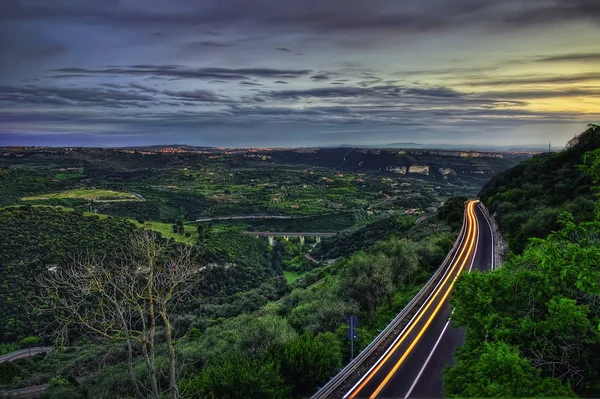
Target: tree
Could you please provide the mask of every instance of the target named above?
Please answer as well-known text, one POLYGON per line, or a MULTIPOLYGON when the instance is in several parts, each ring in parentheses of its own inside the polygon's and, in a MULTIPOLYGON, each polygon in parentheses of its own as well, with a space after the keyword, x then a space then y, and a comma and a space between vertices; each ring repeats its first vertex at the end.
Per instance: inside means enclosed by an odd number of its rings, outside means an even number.
POLYGON ((210 239, 211 231, 210 227, 205 224, 201 224, 197 227, 198 239, 198 243, 203 244, 207 242, 210 239))
POLYGON ((392 296, 394 289, 392 272, 389 259, 382 254, 371 255, 361 251, 350 258, 341 277, 341 290, 344 295, 358 304, 361 309, 367 313, 367 318, 370 324, 372 317, 373 311, 383 300, 387 298, 390 309, 392 305, 392 296))
POLYGON ((418 270, 419 262, 415 244, 407 239, 389 239, 389 240, 377 242, 377 243, 373 248, 373 252, 384 254, 389 260, 391 268, 393 281, 396 287, 401 287, 408 283, 410 277, 418 270))
POLYGON ((488 343, 484 343, 480 352, 468 354, 466 360, 464 351, 458 355, 462 358, 456 367, 447 370, 444 374, 444 389, 447 396, 454 397, 497 397, 501 398, 512 397, 571 397, 575 396, 569 387, 564 385, 557 379, 540 377, 540 370, 533 367, 528 360, 520 356, 518 349, 502 342, 488 343))
POLYGON ((264 360, 250 359, 238 353, 230 355, 216 363, 205 368, 201 373, 186 384, 186 393, 194 397, 228 399, 247 398, 255 398, 276 399, 289 397, 289 388, 279 373, 278 365, 273 360, 264 360))
POLYGON ((42 290, 41 299, 47 303, 63 333, 71 326, 78 326, 97 339, 125 342, 128 353, 128 368, 132 384, 138 398, 146 398, 145 389, 156 399, 160 396, 155 360, 155 351, 157 336, 157 327, 162 326, 164 330, 164 340, 168 347, 169 363, 169 385, 170 397, 174 399, 178 397, 175 350, 173 344, 171 317, 179 302, 191 293, 192 289, 202 276, 202 268, 198 266, 197 259, 192 247, 162 241, 153 231, 138 231, 132 235, 130 252, 123 252, 113 260, 88 254, 74 257, 68 266, 49 270, 37 278, 42 290), (150 388, 145 387, 135 376, 133 358, 133 343, 138 343, 141 347, 146 366, 150 388))
POLYGON ((28 348, 29 350, 29 355, 31 355, 31 347, 33 347, 38 344, 41 340, 39 336, 30 336, 23 338, 19 343, 19 345, 23 348, 28 348))
POLYGON ((315 337, 312 333, 306 333, 287 343, 280 353, 281 373, 288 383, 293 389, 293 393, 300 395, 309 395, 316 389, 318 385, 322 384, 338 371, 342 363, 342 349, 339 341, 335 334, 331 333, 319 334, 315 337))

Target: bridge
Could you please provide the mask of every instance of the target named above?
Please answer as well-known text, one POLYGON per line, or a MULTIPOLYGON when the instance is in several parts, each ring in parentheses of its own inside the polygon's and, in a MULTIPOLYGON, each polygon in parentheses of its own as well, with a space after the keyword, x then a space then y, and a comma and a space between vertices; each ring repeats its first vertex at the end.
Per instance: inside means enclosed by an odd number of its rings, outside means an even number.
POLYGON ((321 237, 331 237, 336 235, 338 233, 312 232, 259 232, 245 231, 244 234, 252 235, 258 238, 259 237, 264 236, 268 237, 269 245, 273 245, 275 237, 282 237, 287 240, 290 237, 299 237, 301 245, 303 245, 305 241, 305 237, 315 237, 318 244, 320 241, 321 237))

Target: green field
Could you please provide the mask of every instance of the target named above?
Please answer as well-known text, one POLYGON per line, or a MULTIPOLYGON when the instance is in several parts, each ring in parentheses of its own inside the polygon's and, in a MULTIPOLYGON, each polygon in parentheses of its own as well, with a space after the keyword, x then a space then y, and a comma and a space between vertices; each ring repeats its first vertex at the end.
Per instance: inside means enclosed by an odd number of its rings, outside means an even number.
POLYGON ((156 231, 162 234, 162 236, 180 242, 184 242, 190 244, 195 243, 197 236, 196 227, 189 225, 184 226, 185 233, 189 233, 189 237, 184 234, 174 233, 172 224, 158 222, 148 221, 140 224, 137 220, 129 220, 138 227, 143 229, 156 231))
POLYGON ((73 189, 57 193, 53 193, 24 197, 20 199, 28 201, 58 199, 80 199, 100 201, 137 201, 139 200, 134 194, 104 189, 73 189))
POLYGON ((307 272, 298 272, 294 271, 284 270, 283 273, 288 283, 290 284, 307 274, 307 272))

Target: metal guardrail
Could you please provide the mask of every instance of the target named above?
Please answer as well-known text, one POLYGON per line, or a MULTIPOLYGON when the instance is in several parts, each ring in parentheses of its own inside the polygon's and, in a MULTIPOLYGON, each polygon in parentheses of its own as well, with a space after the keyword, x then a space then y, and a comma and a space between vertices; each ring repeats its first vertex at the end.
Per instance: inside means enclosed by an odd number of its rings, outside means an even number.
POLYGON ((351 376, 354 372, 379 346, 393 331, 403 320, 421 298, 426 297, 430 290, 444 270, 451 256, 457 251, 459 244, 463 241, 462 237, 466 234, 467 216, 465 209, 463 224, 455 243, 438 269, 421 289, 393 320, 377 336, 367 347, 360 352, 356 358, 347 365, 314 394, 310 399, 317 399, 326 398, 332 394, 341 384, 351 376))

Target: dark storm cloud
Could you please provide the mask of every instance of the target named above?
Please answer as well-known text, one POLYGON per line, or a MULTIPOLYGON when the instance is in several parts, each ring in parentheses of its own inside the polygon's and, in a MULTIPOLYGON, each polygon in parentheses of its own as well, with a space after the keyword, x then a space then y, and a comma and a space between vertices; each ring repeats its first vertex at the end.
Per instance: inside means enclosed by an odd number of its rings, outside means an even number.
POLYGON ((241 84, 239 85, 254 86, 264 86, 262 85, 261 84, 249 81, 243 81, 239 83, 241 84))
POLYGON ((300 2, 283 2, 279 0, 207 0, 203 2, 192 0, 178 0, 162 4, 156 1, 123 3, 112 1, 84 1, 76 2, 56 1, 23 5, 17 0, 4 0, 2 6, 2 19, 36 19, 45 18, 86 20, 91 22, 134 27, 148 27, 177 28, 183 26, 235 26, 242 23, 269 28, 273 27, 284 28, 288 30, 301 28, 319 31, 346 31, 369 30, 407 32, 439 31, 454 26, 476 25, 481 26, 489 25, 519 27, 545 24, 558 21, 589 20, 597 22, 600 18, 600 4, 595 0, 529 0, 525 2, 518 0, 508 0, 501 2, 494 0, 465 0, 452 2, 432 0, 425 0, 418 3, 406 0, 395 1, 383 0, 366 1, 356 0, 334 0, 326 2, 318 0, 307 0, 300 2))
POLYGON ((222 102, 229 100, 211 91, 205 90, 189 90, 185 91, 165 90, 163 93, 173 97, 176 97, 184 99, 188 101, 213 102, 222 102))
POLYGON ((146 92, 157 94, 161 92, 158 89, 148 86, 138 83, 135 83, 135 82, 130 84, 130 87, 146 92))
POLYGON ((592 35, 577 39, 575 32, 591 32, 600 25, 600 0, 304 0, 300 1, 252 0, 0 0, 0 136, 8 129, 21 129, 25 133, 84 129, 155 134, 154 138, 169 130, 179 141, 179 132, 214 135, 216 141, 240 144, 240 131, 267 146, 270 140, 319 140, 319 132, 345 140, 350 127, 361 141, 369 131, 375 139, 385 129, 395 135, 402 134, 396 127, 422 126, 424 131, 436 127, 450 135, 466 138, 465 127, 475 126, 473 138, 482 136, 490 125, 500 128, 537 121, 541 123, 573 122, 584 113, 532 112, 536 99, 585 97, 594 105, 599 94, 592 82, 600 79, 596 69, 566 72, 557 68, 561 62, 598 63, 600 56, 592 35), (32 77, 41 78, 40 86, 12 86, 32 77), (519 76, 524 65, 536 74, 519 76), (567 38, 575 44, 562 54, 567 38), (8 114, 17 109, 31 112, 8 114), (561 84, 569 84, 568 90, 560 90, 561 84), (307 56, 294 57, 299 50, 307 56))
POLYGON ((6 103, 37 104, 62 105, 77 105, 113 107, 143 107, 156 103, 156 99, 152 96, 134 92, 114 89, 110 88, 105 89, 99 88, 76 88, 54 87, 18 87, 0 86, 0 102, 6 103))
POLYGON ((205 102, 210 103, 227 103, 232 101, 209 90, 191 90, 187 91, 165 90, 160 90, 137 83, 132 83, 128 86, 137 90, 131 90, 114 84, 103 84, 103 87, 89 88, 67 87, 40 87, 30 86, 22 87, 0 86, 0 103, 9 104, 32 104, 54 106, 92 106, 116 108, 138 107, 143 108, 160 105, 173 106, 179 106, 181 101, 205 102))
POLYGON ((331 78, 330 74, 326 73, 321 73, 311 76, 311 79, 314 81, 319 81, 328 80, 331 78))
POLYGON ((246 80, 251 77, 264 78, 294 78, 306 75, 313 71, 306 69, 284 69, 262 68, 221 68, 217 67, 199 68, 187 68, 182 66, 172 65, 134 65, 130 67, 95 69, 89 69, 73 67, 54 69, 51 71, 66 74, 110 75, 133 76, 156 76, 169 77, 183 79, 215 79, 238 80, 246 80))

